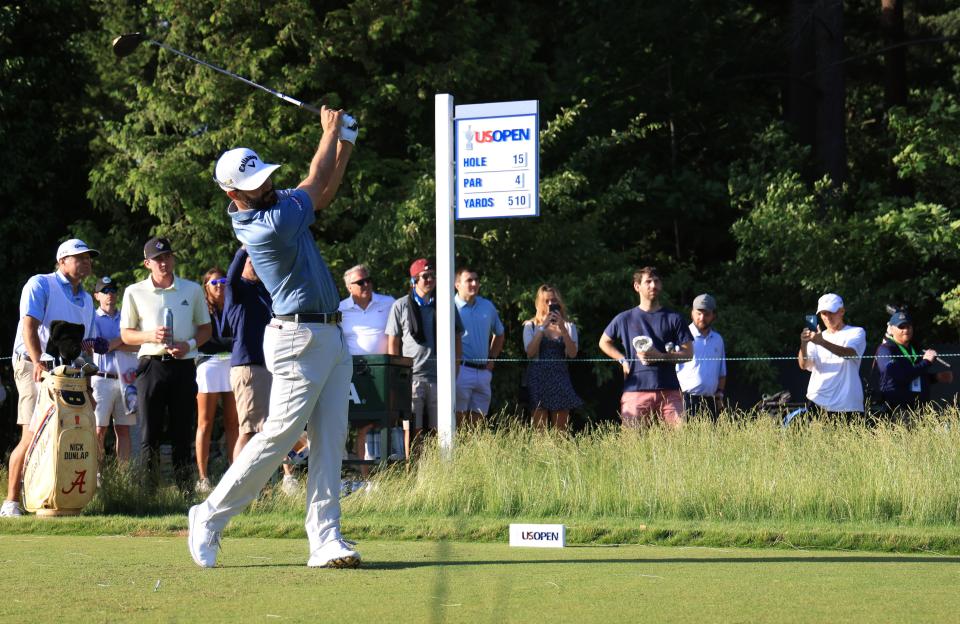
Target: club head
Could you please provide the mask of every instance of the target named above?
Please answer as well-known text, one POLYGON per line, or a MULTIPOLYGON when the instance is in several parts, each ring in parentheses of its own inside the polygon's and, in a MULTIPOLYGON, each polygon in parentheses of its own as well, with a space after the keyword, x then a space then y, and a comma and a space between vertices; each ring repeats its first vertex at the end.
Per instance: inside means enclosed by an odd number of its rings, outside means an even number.
POLYGON ((112 43, 112 48, 114 53, 117 58, 123 58, 131 54, 146 38, 140 33, 130 33, 117 36, 112 43))

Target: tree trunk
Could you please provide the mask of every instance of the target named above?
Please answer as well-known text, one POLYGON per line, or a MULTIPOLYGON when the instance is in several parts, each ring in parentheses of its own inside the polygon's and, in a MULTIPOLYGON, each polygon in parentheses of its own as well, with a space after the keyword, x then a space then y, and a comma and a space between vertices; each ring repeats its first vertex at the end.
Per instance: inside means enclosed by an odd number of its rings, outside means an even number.
POLYGON ((818 101, 817 112, 817 133, 815 151, 822 172, 828 174, 835 185, 840 186, 847 178, 847 170, 845 134, 845 84, 843 60, 844 53, 843 22, 843 0, 822 0, 816 8, 814 34, 816 52, 818 101))
POLYGON ((881 24, 884 46, 888 48, 900 44, 899 48, 887 49, 884 53, 884 109, 888 111, 891 107, 906 105, 908 96, 906 70, 906 48, 902 45, 905 40, 905 33, 903 9, 903 0, 881 0, 881 24))

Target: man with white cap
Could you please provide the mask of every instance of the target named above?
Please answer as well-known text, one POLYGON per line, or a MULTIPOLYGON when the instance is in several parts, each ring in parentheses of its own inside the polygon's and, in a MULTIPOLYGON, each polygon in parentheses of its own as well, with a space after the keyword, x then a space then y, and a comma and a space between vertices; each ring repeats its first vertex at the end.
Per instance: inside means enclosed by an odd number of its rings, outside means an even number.
POLYGON ((705 293, 696 297, 693 302, 689 329, 693 337, 693 360, 676 365, 677 375, 683 394, 685 410, 689 415, 704 414, 708 415, 715 421, 723 401, 726 382, 725 348, 723 337, 711 327, 717 316, 717 301, 709 294, 705 293))
POLYGON ((826 329, 805 327, 800 336, 801 344, 798 356, 799 367, 811 372, 806 398, 826 412, 845 415, 852 412, 862 412, 864 407, 863 390, 859 374, 860 362, 866 346, 866 335, 863 328, 845 324, 844 318, 845 310, 843 301, 838 294, 828 293, 819 298, 816 312, 826 329))
POLYGON ((268 416, 260 432, 248 442, 207 500, 191 508, 188 517, 188 547, 193 560, 202 568, 216 565, 221 532, 231 518, 254 500, 306 427, 311 449, 307 484, 306 529, 310 547, 309 567, 357 567, 361 555, 341 537, 339 496, 341 463, 347 435, 348 398, 353 365, 340 325, 338 288, 309 231, 316 212, 327 207, 338 190, 357 135, 356 124, 344 112, 323 108, 320 115, 323 135, 311 161, 308 176, 294 189, 274 190, 270 176, 279 166, 264 163, 253 150, 238 147, 221 155, 215 167, 215 179, 231 200, 227 210, 237 238, 245 246, 255 270, 272 297, 273 318, 265 330, 264 351, 266 365, 273 375, 268 416))
POLYGON ((60 245, 56 253, 57 269, 54 273, 35 275, 29 279, 23 288, 20 301, 20 317, 13 350, 14 374, 19 396, 17 424, 21 426, 21 440, 10 456, 7 497, 0 508, 0 516, 10 517, 23 515, 19 504, 21 476, 25 454, 31 438, 29 425, 38 396, 38 386, 43 372, 50 369, 50 358, 44 354, 50 334, 51 323, 58 320, 84 325, 87 338, 94 337, 94 305, 91 295, 82 288, 82 281, 92 272, 92 258, 98 256, 98 252, 79 239, 70 239, 60 245))

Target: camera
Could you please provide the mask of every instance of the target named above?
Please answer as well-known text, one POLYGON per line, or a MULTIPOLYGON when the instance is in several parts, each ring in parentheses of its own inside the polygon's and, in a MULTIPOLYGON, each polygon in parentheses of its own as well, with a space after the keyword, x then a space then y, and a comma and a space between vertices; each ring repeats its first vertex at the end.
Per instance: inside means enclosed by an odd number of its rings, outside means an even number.
POLYGON ((805 315, 805 327, 811 331, 816 332, 818 328, 818 319, 817 315, 805 315))

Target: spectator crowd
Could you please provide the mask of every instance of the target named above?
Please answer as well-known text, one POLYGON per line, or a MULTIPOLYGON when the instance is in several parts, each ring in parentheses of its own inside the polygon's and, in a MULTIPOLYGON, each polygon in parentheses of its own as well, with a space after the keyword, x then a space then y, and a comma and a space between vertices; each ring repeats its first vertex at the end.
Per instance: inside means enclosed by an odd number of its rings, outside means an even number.
MULTIPOLYGON (((84 325, 86 356, 99 368, 91 383, 101 460, 110 427, 117 461, 159 462, 168 457, 177 481, 203 494, 211 493, 210 458, 216 414, 221 414, 226 461, 231 462, 264 426, 269 410, 274 375, 266 366, 263 335, 276 314, 271 295, 259 278, 244 245, 237 250, 226 271, 213 266, 196 282, 176 275, 177 253, 166 238, 152 238, 143 246, 143 264, 150 276, 126 287, 110 276, 99 276, 92 296, 82 287, 99 253, 77 238, 66 241, 56 251, 56 271, 31 277, 23 287, 13 359, 21 440, 10 456, 10 474, 19 474, 31 436, 30 425, 42 372, 51 370, 52 357, 45 352, 52 322, 60 320, 84 325)), ((705 292, 694 299, 687 319, 661 304, 662 278, 657 268, 647 266, 632 275, 639 304, 614 316, 601 334, 599 350, 621 367, 623 379, 619 415, 624 428, 642 428, 658 423, 675 429, 694 416, 716 420, 725 406, 727 375, 724 339, 713 326, 719 317, 717 298, 705 292)), ((342 274, 348 296, 340 301, 337 315, 346 348, 352 356, 386 355, 408 357, 411 368, 411 404, 408 418, 399 423, 388 450, 373 443, 374 423, 357 426, 353 454, 369 462, 388 452, 395 458, 410 457, 418 441, 438 427, 436 271, 433 261, 420 257, 409 265, 409 290, 399 299, 376 291, 369 267, 359 263, 342 274)), ((583 405, 567 366, 580 352, 580 335, 558 287, 543 283, 533 294, 531 316, 522 324, 522 347, 528 361, 524 377, 531 424, 539 429, 569 430, 572 412, 583 405)), ((845 420, 864 411, 865 399, 859 369, 867 344, 864 328, 846 324, 843 298, 831 292, 822 296, 799 336, 798 366, 810 373, 806 396, 808 409, 845 420)), ((455 275, 456 420, 459 426, 483 423, 490 411, 493 373, 508 338, 496 304, 480 295, 481 275, 474 267, 459 267, 455 275)), ((915 347, 913 321, 907 309, 893 310, 872 367, 877 396, 896 420, 929 401, 931 384, 953 382, 952 373, 934 350, 915 347), (947 370, 930 371, 939 360, 947 370)), ((19 479, 11 478, 0 515, 19 515, 19 479)), ((281 488, 291 494, 299 487, 292 465, 284 463, 281 488)), ((306 435, 301 436, 290 457, 307 455, 306 435)))

